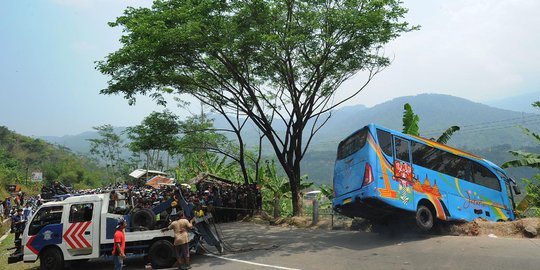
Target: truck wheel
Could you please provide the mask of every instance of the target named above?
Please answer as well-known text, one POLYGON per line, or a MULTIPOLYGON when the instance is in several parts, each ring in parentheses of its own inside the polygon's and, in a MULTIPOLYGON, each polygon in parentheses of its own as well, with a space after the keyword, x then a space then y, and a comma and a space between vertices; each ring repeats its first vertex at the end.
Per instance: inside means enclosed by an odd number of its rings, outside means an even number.
POLYGON ((155 214, 149 209, 142 209, 138 211, 137 211, 132 214, 132 221, 131 227, 144 227, 150 230, 153 229, 156 221, 155 214))
POLYGON ((431 230, 433 228, 434 222, 434 217, 432 212, 427 206, 423 205, 419 205, 417 210, 416 213, 416 224, 419 229, 423 232, 427 232, 431 230))
POLYGON ((169 268, 175 263, 176 259, 175 250, 173 245, 170 241, 166 240, 159 240, 154 242, 150 248, 148 254, 151 264, 154 269, 161 268, 169 268))
POLYGON ((48 248, 42 253, 44 254, 40 254, 40 269, 43 270, 62 270, 64 265, 63 260, 63 256, 61 252, 61 251, 56 248, 48 248))

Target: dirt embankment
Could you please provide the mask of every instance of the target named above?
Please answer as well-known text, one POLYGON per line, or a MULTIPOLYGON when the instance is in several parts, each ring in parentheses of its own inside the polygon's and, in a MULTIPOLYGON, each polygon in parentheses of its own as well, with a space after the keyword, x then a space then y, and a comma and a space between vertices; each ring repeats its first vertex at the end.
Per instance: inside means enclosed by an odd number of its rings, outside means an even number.
MULTIPOLYGON (((540 238, 540 218, 524 218, 515 221, 501 222, 495 222, 479 219, 470 222, 462 223, 445 223, 433 232, 442 235, 469 236, 479 236, 509 238, 540 238)), ((367 220, 359 219, 338 219, 324 218, 320 219, 318 223, 314 225, 310 217, 286 217, 274 218, 264 213, 253 217, 246 217, 243 221, 282 226, 292 226, 300 228, 313 229, 334 229, 357 230, 372 232, 381 232, 390 231, 394 233, 398 231, 410 232, 412 227, 414 227, 414 222, 401 222, 394 224, 374 224, 367 220)))
POLYGON ((514 221, 502 222, 494 222, 478 219, 471 222, 458 224, 453 224, 451 228, 453 232, 459 235, 480 236, 515 238, 521 238, 525 237, 532 238, 537 238, 540 231, 540 218, 525 218, 514 221))

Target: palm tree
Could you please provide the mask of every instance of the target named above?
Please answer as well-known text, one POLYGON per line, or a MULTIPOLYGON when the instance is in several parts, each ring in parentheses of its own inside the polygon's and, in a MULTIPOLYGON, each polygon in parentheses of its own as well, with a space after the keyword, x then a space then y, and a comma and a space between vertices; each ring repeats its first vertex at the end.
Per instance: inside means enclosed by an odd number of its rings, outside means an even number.
MULTIPOLYGON (((414 113, 412 107, 409 103, 404 104, 403 125, 403 133, 412 135, 416 136, 420 136, 419 131, 419 123, 420 119, 419 116, 414 113)), ((443 133, 438 139, 430 138, 439 143, 446 144, 454 133, 460 130, 459 126, 451 126, 445 131, 443 133)))

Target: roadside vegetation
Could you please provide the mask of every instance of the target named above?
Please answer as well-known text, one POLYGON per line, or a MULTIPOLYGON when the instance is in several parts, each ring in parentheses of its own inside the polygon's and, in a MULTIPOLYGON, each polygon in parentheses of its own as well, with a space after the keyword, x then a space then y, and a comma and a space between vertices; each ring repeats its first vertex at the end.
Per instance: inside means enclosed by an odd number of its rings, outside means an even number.
MULTIPOLYGON (((526 197, 518 204, 517 211, 523 216, 533 216, 540 217, 540 173, 533 176, 533 179, 522 179, 526 185, 526 197)), ((511 154, 517 158, 506 162, 502 165, 503 168, 520 167, 529 167, 537 170, 540 169, 540 154, 531 152, 521 151, 510 151, 511 154)), ((540 145, 540 135, 530 131, 527 127, 522 127, 523 132, 535 141, 540 145)), ((532 106, 540 109, 540 101, 535 101, 532 106)))
POLYGON ((11 131, 6 127, 0 126, 0 194, 1 198, 5 198, 9 195, 6 189, 6 185, 20 185, 24 191, 30 194, 37 194, 40 190, 42 184, 46 184, 56 180, 60 181, 68 185, 72 185, 76 188, 82 188, 100 186, 104 182, 103 171, 86 157, 75 154, 68 149, 58 146, 54 146, 42 140, 23 136, 11 131), (43 172, 43 182, 31 182, 31 174, 35 171, 43 172))
POLYGON ((224 2, 155 1, 152 8, 131 8, 109 25, 123 29, 122 47, 97 63, 97 70, 110 77, 108 87, 100 92, 109 95, 122 94, 130 104, 135 103, 137 94, 148 95, 159 104, 166 104, 165 95, 172 94, 179 99, 183 95, 190 95, 225 118, 236 137, 238 150, 236 154, 243 176, 247 178, 244 143, 241 132, 248 121, 260 131, 259 137, 271 145, 276 162, 283 170, 290 185, 293 215, 300 215, 300 197, 302 177, 301 163, 315 136, 329 119, 331 111, 360 93, 378 73, 391 64, 391 59, 384 54, 384 46, 401 35, 419 29, 403 20, 407 12, 402 2, 397 0, 363 1, 301 1, 288 2, 272 0, 258 1, 233 1, 224 2), (336 94, 341 85, 357 73, 362 73, 364 82, 344 96, 336 94), (280 131, 275 128, 275 123, 280 123, 280 131))

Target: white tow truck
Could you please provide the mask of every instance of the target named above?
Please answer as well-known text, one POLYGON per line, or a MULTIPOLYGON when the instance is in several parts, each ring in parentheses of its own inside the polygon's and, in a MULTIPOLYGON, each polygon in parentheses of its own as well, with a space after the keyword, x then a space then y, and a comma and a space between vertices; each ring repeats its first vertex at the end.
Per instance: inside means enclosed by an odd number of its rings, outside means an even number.
MULTIPOLYGON (((69 197, 61 201, 44 203, 26 224, 20 243, 16 244, 17 249, 8 259, 8 263, 14 263, 19 261, 34 262, 39 259, 41 270, 61 270, 66 262, 94 259, 104 256, 110 256, 113 246, 113 238, 117 223, 119 219, 124 219, 128 225, 125 231, 126 245, 126 252, 128 256, 137 254, 146 256, 154 268, 171 267, 175 261, 173 241, 173 231, 162 232, 155 224, 155 214, 160 213, 170 206, 170 201, 163 203, 151 209, 142 209, 137 212, 129 212, 119 213, 114 209, 119 203, 107 193, 104 194, 86 195, 69 197), (150 228, 139 227, 140 223, 149 225, 150 228)), ((195 225, 196 230, 190 233, 190 250, 199 248, 200 240, 204 239, 208 244, 214 246, 221 252, 222 248, 221 242, 210 229, 207 218, 195 225)), ((186 201, 181 197, 181 205, 184 210, 188 207, 186 201)))

